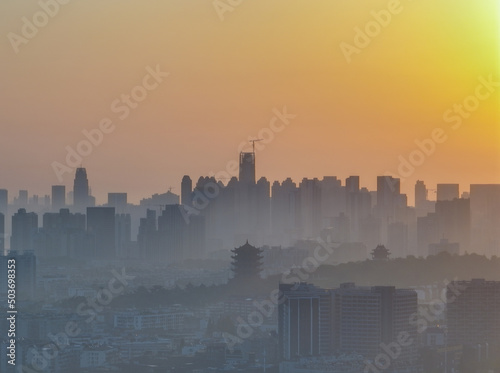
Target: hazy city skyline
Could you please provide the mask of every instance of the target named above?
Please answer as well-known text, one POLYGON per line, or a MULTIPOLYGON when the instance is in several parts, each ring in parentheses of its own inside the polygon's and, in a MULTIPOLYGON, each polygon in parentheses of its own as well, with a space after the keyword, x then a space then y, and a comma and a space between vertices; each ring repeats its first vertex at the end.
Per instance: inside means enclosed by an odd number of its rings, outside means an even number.
POLYGON ((135 1, 113 0, 37 0, 33 1, 0 1, 0 150, 0 372, 62 373, 147 372, 216 373, 500 373, 500 0, 277 0, 135 1))

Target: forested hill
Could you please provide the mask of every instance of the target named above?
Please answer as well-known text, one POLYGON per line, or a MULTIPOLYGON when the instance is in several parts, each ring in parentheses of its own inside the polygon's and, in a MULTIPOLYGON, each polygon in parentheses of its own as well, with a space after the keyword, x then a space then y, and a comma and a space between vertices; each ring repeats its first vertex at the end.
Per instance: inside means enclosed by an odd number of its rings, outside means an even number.
POLYGON ((311 273, 306 281, 324 287, 333 288, 344 282, 354 282, 358 285, 394 285, 398 287, 404 287, 442 283, 446 280, 450 281, 455 279, 468 280, 475 278, 483 278, 489 280, 500 280, 500 258, 494 256, 490 259, 476 254, 452 255, 445 253, 441 253, 435 256, 430 256, 424 259, 411 256, 405 258, 382 261, 369 260, 361 262, 354 262, 336 265, 327 265, 321 266, 311 273))

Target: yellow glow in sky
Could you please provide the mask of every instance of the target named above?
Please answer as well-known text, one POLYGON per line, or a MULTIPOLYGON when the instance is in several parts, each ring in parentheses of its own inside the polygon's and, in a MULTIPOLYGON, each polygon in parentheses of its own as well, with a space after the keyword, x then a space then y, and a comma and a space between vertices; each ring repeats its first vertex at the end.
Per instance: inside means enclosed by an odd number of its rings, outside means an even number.
MULTIPOLYGON (((470 183, 500 183, 499 70, 499 6, 496 0, 411 0, 394 1, 307 0, 243 1, 221 13, 213 2, 96 0, 74 1, 62 4, 47 0, 41 3, 54 5, 43 10, 39 2, 0 2, 0 73, 1 131, 0 186, 16 194, 18 189, 29 189, 30 193, 49 194, 50 186, 60 183, 51 165, 56 161, 64 165, 68 147, 74 149, 86 138, 82 131, 96 129, 104 118, 109 118, 115 127, 81 160, 89 176, 94 195, 103 203, 107 192, 128 191, 132 201, 174 186, 173 192, 180 193, 180 181, 184 173, 196 178, 225 169, 228 161, 237 159, 239 144, 269 126, 275 108, 298 115, 257 153, 257 173, 271 180, 308 177, 361 175, 361 184, 375 189, 376 176, 388 172, 397 176, 402 158, 410 163, 410 157, 437 127, 446 136, 403 181, 402 188, 412 199, 415 180, 425 180, 429 188, 439 182, 458 182, 465 191, 470 183), (170 74, 122 119, 110 108, 113 102, 142 84, 148 69, 158 66, 170 74), (30 34, 25 22, 42 25, 46 22, 40 12, 48 13, 46 24, 30 34), (357 50, 348 57, 340 46, 348 44, 357 50), (453 115, 461 116, 460 126, 448 119, 453 115), (493 83, 476 91, 485 78, 493 83), (365 44, 360 42, 359 30, 365 35, 365 44), (474 110, 456 109, 460 105, 474 110)), ((71 189, 73 174, 68 171, 61 182, 71 189)))

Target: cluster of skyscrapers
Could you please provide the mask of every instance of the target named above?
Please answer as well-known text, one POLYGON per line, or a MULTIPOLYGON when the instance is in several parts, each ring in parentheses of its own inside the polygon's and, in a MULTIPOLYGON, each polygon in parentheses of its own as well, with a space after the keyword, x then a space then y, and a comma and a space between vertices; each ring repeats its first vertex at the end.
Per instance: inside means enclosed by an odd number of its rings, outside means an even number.
POLYGON ((107 204, 95 207, 85 168, 77 168, 73 191, 67 194, 64 186, 58 185, 52 187, 52 196, 28 198, 28 191, 23 191, 9 204, 7 190, 0 190, 0 251, 7 247, 5 232, 10 232, 10 250, 35 251, 37 255, 51 257, 63 256, 92 259, 141 258, 158 262, 169 262, 204 256, 216 250, 228 250, 241 245, 248 239, 256 246, 291 247, 297 243, 327 236, 334 242, 364 248, 359 259, 365 258, 371 250, 380 244, 385 245, 396 258, 411 255, 423 256, 444 251, 455 253, 474 252, 487 255, 499 255, 500 249, 500 184, 481 185, 472 183, 469 192, 459 193, 459 184, 437 184, 436 202, 428 199, 429 191, 423 181, 417 181, 415 188, 415 207, 409 206, 407 196, 400 191, 400 179, 389 176, 378 176, 376 192, 360 186, 360 176, 350 176, 343 182, 335 176, 327 176, 322 179, 304 179, 298 184, 290 179, 272 184, 264 177, 256 180, 255 153, 240 153, 239 178, 233 177, 225 183, 212 177, 200 177, 195 185, 189 176, 184 176, 181 185, 181 198, 170 192, 142 200, 139 206, 127 203, 127 193, 109 193, 107 204), (39 220, 38 213, 43 213, 42 225, 39 220))

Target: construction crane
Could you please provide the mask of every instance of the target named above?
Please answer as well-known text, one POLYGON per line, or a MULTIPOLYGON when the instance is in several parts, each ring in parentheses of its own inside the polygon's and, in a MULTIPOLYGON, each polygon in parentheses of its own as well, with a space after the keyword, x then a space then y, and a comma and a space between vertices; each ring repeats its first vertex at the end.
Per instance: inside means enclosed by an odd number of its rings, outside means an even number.
POLYGON ((252 139, 254 140, 249 140, 250 143, 251 141, 253 148, 253 152, 255 155, 255 142, 263 141, 263 139, 252 139))

